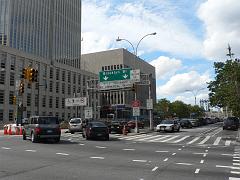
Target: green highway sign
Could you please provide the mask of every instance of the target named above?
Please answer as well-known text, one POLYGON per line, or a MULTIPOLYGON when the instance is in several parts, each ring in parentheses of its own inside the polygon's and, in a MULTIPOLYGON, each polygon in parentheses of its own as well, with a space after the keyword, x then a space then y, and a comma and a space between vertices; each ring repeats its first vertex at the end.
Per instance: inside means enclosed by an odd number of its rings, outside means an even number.
POLYGON ((99 72, 99 78, 100 82, 118 81, 123 80, 129 80, 130 78, 130 73, 131 69, 117 69, 119 70, 103 71, 99 72))

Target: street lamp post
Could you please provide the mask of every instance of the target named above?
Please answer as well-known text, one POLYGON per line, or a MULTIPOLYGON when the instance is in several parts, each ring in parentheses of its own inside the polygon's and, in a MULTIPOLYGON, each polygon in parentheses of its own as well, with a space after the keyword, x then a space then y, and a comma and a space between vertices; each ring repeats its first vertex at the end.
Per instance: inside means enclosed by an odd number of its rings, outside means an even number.
POLYGON ((191 90, 184 90, 187 92, 191 92, 194 96, 195 104, 196 106, 196 97, 199 92, 200 91, 206 88, 202 88, 200 89, 195 90, 197 91, 191 90))
MULTIPOLYGON (((138 42, 136 48, 134 48, 133 44, 128 40, 127 39, 123 39, 118 37, 118 38, 115 40, 119 42, 120 41, 124 41, 128 42, 131 46, 133 50, 134 56, 135 54, 134 59, 134 69, 136 68, 135 65, 135 63, 136 59, 139 45, 143 39, 147 37, 148 36, 152 35, 156 35, 157 34, 155 31, 154 33, 150 33, 143 36, 138 42)), ((150 123, 150 127, 151 131, 153 129, 152 126, 153 122, 152 124, 152 117, 151 113, 152 113, 150 109, 149 112, 149 117, 150 123)), ((138 133, 139 131, 138 127, 137 116, 135 116, 135 132, 138 133)), ((135 102, 137 99, 137 94, 135 89, 134 96, 135 102)), ((151 83, 150 85, 150 80, 149 83, 149 99, 151 98, 150 87, 151 83)), ((136 88, 136 83, 135 86, 136 88)))

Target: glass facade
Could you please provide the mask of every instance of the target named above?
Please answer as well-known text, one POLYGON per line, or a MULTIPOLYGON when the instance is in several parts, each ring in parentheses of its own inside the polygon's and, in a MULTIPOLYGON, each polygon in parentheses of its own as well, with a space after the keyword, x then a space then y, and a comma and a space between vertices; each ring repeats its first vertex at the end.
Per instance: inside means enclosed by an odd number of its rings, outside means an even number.
POLYGON ((0 0, 0 44, 6 45, 34 55, 57 61, 74 67, 80 68, 81 44, 81 0, 0 0))

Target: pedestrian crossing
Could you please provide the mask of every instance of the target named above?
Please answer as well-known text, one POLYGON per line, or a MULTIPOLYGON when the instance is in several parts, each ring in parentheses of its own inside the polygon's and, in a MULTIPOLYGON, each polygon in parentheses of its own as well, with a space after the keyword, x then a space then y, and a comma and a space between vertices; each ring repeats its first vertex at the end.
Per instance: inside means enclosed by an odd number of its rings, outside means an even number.
MULTIPOLYGON (((163 143, 176 144, 197 145, 202 146, 207 145, 220 146, 218 145, 225 146, 229 146, 234 143, 237 142, 233 139, 230 140, 222 137, 210 136, 198 136, 198 137, 186 135, 171 135, 167 134, 167 135, 147 134, 142 134, 127 136, 120 134, 110 134, 110 139, 115 139, 127 141, 142 142, 163 143)), ((74 141, 85 140, 80 133, 74 134, 67 133, 63 133, 61 139, 72 141, 74 141)))
POLYGON ((127 141, 144 142, 149 142, 164 143, 177 144, 179 143, 189 145, 211 145, 216 146, 220 145, 225 146, 230 146, 230 145, 235 143, 236 141, 233 139, 229 140, 222 137, 210 136, 200 136, 198 137, 186 135, 185 136, 181 135, 161 135, 147 134, 143 134, 132 136, 125 136, 118 134, 113 134, 110 136, 118 139, 127 141))

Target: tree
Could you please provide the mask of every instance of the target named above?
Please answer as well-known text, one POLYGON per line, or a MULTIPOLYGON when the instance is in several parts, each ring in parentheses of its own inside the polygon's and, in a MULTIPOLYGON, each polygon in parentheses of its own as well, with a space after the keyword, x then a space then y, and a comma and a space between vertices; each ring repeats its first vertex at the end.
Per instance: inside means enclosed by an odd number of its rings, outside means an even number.
POLYGON ((164 98, 165 99, 160 99, 156 104, 154 107, 155 107, 154 110, 157 114, 159 116, 163 119, 169 116, 170 116, 171 112, 169 111, 170 105, 171 104, 170 101, 164 98))
POLYGON ((209 92, 210 90, 209 97, 209 98, 211 106, 226 107, 227 107, 232 110, 234 115, 236 116, 240 116, 240 87, 239 89, 240 83, 240 65, 238 60, 228 60, 225 62, 215 62, 214 64, 215 72, 216 76, 214 81, 212 81, 208 84, 209 92))

